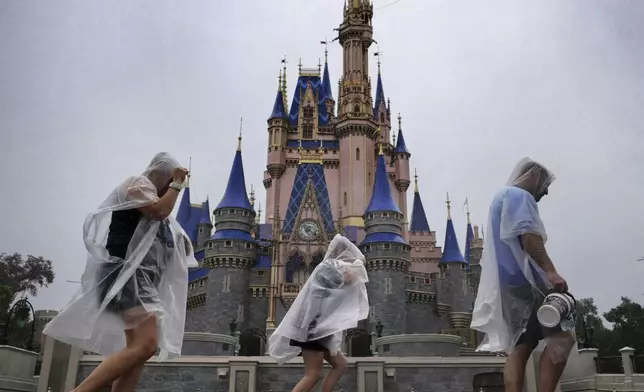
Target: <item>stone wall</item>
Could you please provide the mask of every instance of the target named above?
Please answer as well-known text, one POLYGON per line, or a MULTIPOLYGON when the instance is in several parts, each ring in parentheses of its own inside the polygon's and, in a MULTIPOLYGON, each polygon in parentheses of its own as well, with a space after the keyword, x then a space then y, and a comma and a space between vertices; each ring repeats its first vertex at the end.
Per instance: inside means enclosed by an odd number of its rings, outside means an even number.
MULTIPOLYGON (((246 392, 290 392, 303 374, 303 366, 301 358, 297 358, 280 367, 271 357, 182 357, 177 359, 161 363, 151 360, 146 366, 136 391, 141 392, 223 391, 246 392)), ((444 358, 438 357, 402 358, 378 357, 376 358, 349 358, 349 368, 336 389, 340 391, 373 392, 397 392, 401 391, 430 392, 451 392, 455 391, 474 392, 473 381, 475 376, 483 373, 500 372, 505 358, 493 357, 466 357, 444 358)), ((101 358, 97 356, 85 356, 81 360, 76 382, 83 380, 100 362, 101 358)))

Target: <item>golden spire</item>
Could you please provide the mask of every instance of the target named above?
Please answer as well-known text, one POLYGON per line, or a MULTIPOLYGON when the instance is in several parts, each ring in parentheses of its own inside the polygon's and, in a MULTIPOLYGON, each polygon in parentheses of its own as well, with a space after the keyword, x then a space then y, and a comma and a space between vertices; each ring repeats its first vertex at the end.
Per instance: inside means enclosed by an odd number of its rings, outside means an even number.
POLYGON ((284 107, 286 113, 288 113, 287 91, 287 72, 286 68, 287 60, 285 55, 281 62, 283 66, 282 79, 282 84, 281 88, 282 92, 284 107))
POLYGON ((414 169, 414 175, 415 187, 414 191, 415 193, 419 193, 418 184, 418 178, 417 171, 418 170, 414 169))
POLYGON ((402 127, 401 124, 402 118, 400 113, 398 113, 398 128, 400 131, 402 127))
POLYGON ((301 74, 302 68, 302 60, 303 59, 299 58, 298 68, 298 72, 301 74))
POLYGON ((322 73, 321 72, 322 66, 321 59, 317 59, 319 60, 318 65, 318 72, 322 73))
POLYGON ((251 183, 251 188, 249 200, 252 207, 254 207, 255 203, 255 192, 254 187, 251 183))
POLYGON ((281 67, 279 71, 278 82, 278 91, 282 91, 282 71, 281 67))
POLYGON ((261 216, 262 212, 261 203, 260 201, 259 206, 257 213, 256 219, 257 223, 261 223, 261 216))
POLYGON ((302 140, 301 135, 300 133, 299 138, 298 153, 299 157, 299 161, 301 164, 302 160, 302 150, 303 152, 302 144, 302 140))
POLYGON ((238 142, 237 151, 241 151, 242 134, 243 118, 240 118, 240 127, 239 131, 238 142))
POLYGON ((449 198, 449 193, 447 192, 446 204, 447 206, 447 219, 450 220, 451 220, 451 202, 449 198))
POLYGON ((379 126, 376 132, 377 132, 378 137, 377 135, 377 140, 379 150, 378 154, 381 155, 383 155, 383 149, 382 140, 381 129, 379 126))
POLYGON ((468 199, 467 196, 465 202, 466 210, 467 220, 467 224, 471 224, 470 216, 470 212, 468 199))

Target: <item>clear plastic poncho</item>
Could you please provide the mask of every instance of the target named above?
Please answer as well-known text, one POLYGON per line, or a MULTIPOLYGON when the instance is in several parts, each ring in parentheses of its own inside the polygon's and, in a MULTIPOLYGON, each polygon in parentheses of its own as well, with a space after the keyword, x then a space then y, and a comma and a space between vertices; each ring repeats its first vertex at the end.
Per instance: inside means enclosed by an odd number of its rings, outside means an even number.
POLYGON ((139 221, 128 245, 125 259, 113 256, 106 249, 113 213, 117 212, 138 214, 136 209, 154 204, 159 199, 158 192, 170 183, 174 169, 180 167, 179 163, 167 153, 158 153, 140 176, 130 177, 112 191, 98 209, 87 216, 83 228, 84 242, 88 252, 86 268, 82 276, 80 289, 57 317, 48 324, 43 333, 58 340, 94 353, 108 355, 123 349, 126 345, 124 330, 134 328, 137 324, 152 314, 157 317, 159 353, 159 360, 181 355, 185 320, 188 279, 188 268, 197 266, 191 242, 185 232, 172 216, 162 221, 156 221, 140 215, 139 221), (121 304, 128 304, 127 309, 123 309, 121 304))
POLYGON ((359 321, 368 318, 369 306, 365 283, 369 281, 364 264, 364 257, 358 248, 346 238, 338 234, 332 240, 323 260, 314 270, 282 321, 269 339, 269 354, 281 364, 301 353, 301 347, 291 346, 291 340, 299 342, 307 342, 321 340, 332 356, 336 355, 341 347, 343 331, 357 327, 359 321))
MULTIPOLYGON (((544 273, 530 256, 524 250, 518 237, 524 234, 531 233, 540 235, 545 243, 547 239, 546 231, 538 210, 537 201, 547 194, 548 188, 555 178, 554 174, 541 165, 525 157, 518 163, 504 189, 497 194, 491 206, 481 261, 481 274, 478 292, 473 311, 471 328, 482 332, 486 335, 478 350, 485 351, 510 353, 525 329, 531 314, 552 287, 544 273), (498 262, 501 258, 506 264, 498 262)), ((559 335, 546 339, 546 344, 553 347, 553 361, 557 363, 567 358, 569 341, 559 335)))

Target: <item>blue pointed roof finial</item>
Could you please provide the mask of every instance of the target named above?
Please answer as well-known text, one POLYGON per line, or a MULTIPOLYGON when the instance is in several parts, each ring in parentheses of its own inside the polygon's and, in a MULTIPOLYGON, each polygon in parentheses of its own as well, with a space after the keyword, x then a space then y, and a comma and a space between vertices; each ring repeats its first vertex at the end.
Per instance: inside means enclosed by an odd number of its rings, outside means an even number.
POLYGON ((381 64, 380 57, 382 54, 382 52, 378 51, 374 53, 374 56, 378 58, 378 75, 376 92, 375 97, 375 102, 373 110, 374 119, 378 120, 378 110, 381 104, 386 104, 386 99, 384 94, 384 90, 381 75, 381 64))
POLYGON ((384 211, 401 213, 399 208, 393 199, 391 193, 391 187, 387 172, 381 143, 379 143, 379 152, 377 160, 377 166, 376 170, 372 196, 369 204, 365 212, 366 213, 384 211))
POLYGON ((410 228, 410 232, 416 232, 414 233, 425 232, 431 232, 428 222, 421 198, 420 197, 418 186, 418 176, 416 170, 415 171, 414 177, 415 183, 414 196, 412 212, 410 228))
POLYGON ((451 208, 450 206, 451 202, 449 199, 449 193, 447 193, 447 198, 446 202, 447 208, 447 224, 445 236, 445 240, 442 257, 441 258, 440 263, 446 263, 455 262, 466 263, 459 246, 451 216, 451 208))
POLYGON ((402 119, 402 118, 399 112, 398 117, 398 136, 396 145, 395 149, 395 153, 402 153, 411 155, 408 150, 406 146, 405 140, 403 135, 401 123, 402 119))
POLYGON ((208 224, 212 225, 212 221, 210 215, 209 198, 207 197, 205 202, 203 202, 202 207, 202 215, 199 224, 208 224))
POLYGON ((323 76, 322 83, 322 89, 323 93, 322 100, 328 99, 329 100, 333 100, 333 96, 330 81, 328 66, 328 42, 326 38, 324 39, 326 40, 319 42, 325 46, 325 63, 323 76))
POLYGON ((275 100, 273 109, 269 119, 280 118, 286 118, 287 114, 285 106, 285 101, 283 90, 283 82, 282 71, 280 68, 280 73, 278 79, 278 88, 275 100))
POLYGON ((227 208, 240 208, 249 210, 253 210, 246 191, 245 179, 241 151, 242 131, 241 133, 243 118, 240 123, 240 133, 238 139, 238 144, 226 189, 223 198, 217 206, 216 209, 227 208))
POLYGON ((466 197, 465 203, 467 210, 467 223, 466 234, 465 253, 464 257, 465 261, 468 265, 471 263, 471 250, 472 244, 474 237, 474 233, 470 218, 470 215, 468 199, 466 197))

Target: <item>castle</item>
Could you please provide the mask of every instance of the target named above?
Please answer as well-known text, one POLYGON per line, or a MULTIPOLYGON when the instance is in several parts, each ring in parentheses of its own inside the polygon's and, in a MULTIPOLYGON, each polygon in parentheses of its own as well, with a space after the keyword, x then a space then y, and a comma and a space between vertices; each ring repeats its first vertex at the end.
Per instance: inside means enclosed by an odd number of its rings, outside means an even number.
MULTIPOLYGON (((464 255, 460 249, 447 200, 447 220, 444 247, 437 246, 435 232, 430 229, 418 188, 418 177, 414 176, 414 197, 410 215, 407 203, 407 192, 410 185, 410 151, 406 145, 399 114, 396 131, 392 129, 391 105, 384 92, 379 59, 375 96, 369 74, 369 49, 373 41, 373 6, 370 0, 352 0, 344 7, 344 18, 338 30, 338 40, 343 49, 343 74, 339 81, 336 100, 332 91, 326 52, 324 64, 312 69, 300 67, 292 100, 288 103, 286 61, 281 70, 273 109, 268 119, 267 167, 262 181, 266 190, 265 221, 261 222, 261 209, 255 209, 255 192, 247 192, 242 159, 241 134, 224 196, 214 209, 214 228, 208 199, 203 204, 191 204, 189 186, 184 191, 176 218, 192 240, 200 267, 190 271, 186 332, 223 335, 239 333, 239 355, 264 355, 267 338, 283 317, 312 270, 323 258, 328 244, 336 233, 341 233, 359 246, 365 257, 370 280, 367 286, 371 308, 369 318, 346 334, 346 352, 352 356, 372 355, 371 336, 376 333, 383 336, 423 334, 461 335, 467 347, 475 347, 480 337, 468 329, 479 276, 482 245, 477 229, 468 219, 464 255)), ((231 355, 231 347, 202 340, 184 342, 184 355, 231 355)))

